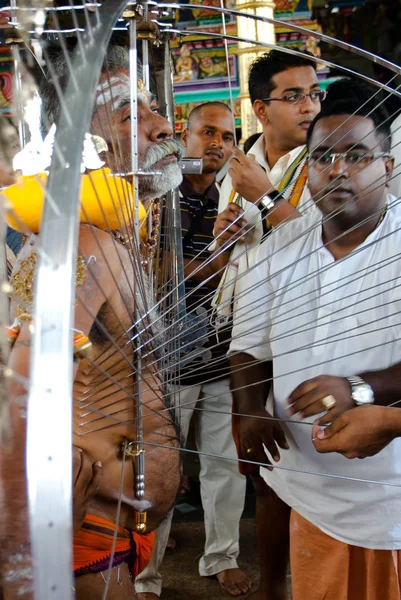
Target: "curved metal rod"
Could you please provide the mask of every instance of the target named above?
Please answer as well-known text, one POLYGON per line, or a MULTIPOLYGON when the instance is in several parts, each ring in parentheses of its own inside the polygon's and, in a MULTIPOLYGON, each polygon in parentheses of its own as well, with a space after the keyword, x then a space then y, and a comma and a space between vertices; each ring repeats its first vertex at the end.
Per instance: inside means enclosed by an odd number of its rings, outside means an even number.
POLYGON ((63 110, 58 124, 55 145, 61 149, 61 154, 54 153, 47 191, 53 202, 46 202, 42 218, 34 308, 35 330, 31 360, 31 385, 28 400, 27 459, 29 519, 34 571, 35 598, 42 600, 69 600, 73 597, 71 560, 72 548, 72 479, 71 475, 72 455, 72 399, 73 379, 72 360, 76 258, 79 223, 77 219, 81 176, 80 167, 84 137, 91 121, 93 101, 101 69, 113 27, 126 4, 126 0, 106 0, 94 18, 90 32, 84 36, 73 63, 75 80, 81 82, 77 93, 74 78, 70 78, 65 95, 68 112, 63 110), (49 425, 43 425, 44 414, 49 425))
MULTIPOLYGON (((390 70, 401 75, 401 67, 391 62, 368 51, 318 32, 311 31, 306 28, 278 19, 244 13, 240 11, 232 9, 228 9, 215 6, 208 6, 208 10, 220 13, 233 15, 237 17, 243 17, 250 18, 254 20, 275 25, 282 25, 289 29, 315 38, 356 54, 390 70)), ((158 8, 186 9, 199 8, 199 5, 195 4, 157 3, 152 0, 150 0, 148 5, 153 5, 158 8)), ((257 42, 260 46, 264 44, 257 42)), ((256 43, 254 40, 252 43, 256 43)))
MULTIPOLYGON (((308 59, 345 72, 353 76, 356 76, 375 86, 401 98, 401 92, 371 78, 346 67, 332 63, 323 59, 315 57, 311 55, 308 59)), ((269 49, 277 49, 277 45, 259 41, 257 42, 251 39, 227 34, 224 36, 220 33, 214 33, 205 31, 200 34, 204 37, 208 37, 220 39, 224 39, 225 38, 233 41, 254 44, 269 49)), ((186 36, 195 35, 193 31, 189 30, 169 29, 168 32, 186 36)), ((304 57, 304 53, 285 47, 279 47, 280 51, 297 56, 304 57)))

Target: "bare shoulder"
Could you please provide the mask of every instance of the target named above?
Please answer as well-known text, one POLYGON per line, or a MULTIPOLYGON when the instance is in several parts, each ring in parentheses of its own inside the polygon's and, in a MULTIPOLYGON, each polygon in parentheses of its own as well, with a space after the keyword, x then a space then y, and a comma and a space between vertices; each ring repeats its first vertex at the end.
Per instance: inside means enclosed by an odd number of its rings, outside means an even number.
POLYGON ((89 225, 81 225, 79 231, 78 252, 92 269, 95 264, 99 265, 97 270, 103 277, 109 274, 118 280, 119 276, 124 268, 131 263, 128 251, 111 233, 98 229, 89 225))

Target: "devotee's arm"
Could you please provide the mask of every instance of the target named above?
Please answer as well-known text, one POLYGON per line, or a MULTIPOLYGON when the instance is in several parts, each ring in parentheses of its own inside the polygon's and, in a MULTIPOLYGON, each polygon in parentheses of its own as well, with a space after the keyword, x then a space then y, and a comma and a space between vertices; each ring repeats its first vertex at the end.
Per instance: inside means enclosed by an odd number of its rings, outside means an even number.
POLYGON ((256 461, 266 463, 266 454, 263 448, 264 444, 276 462, 280 459, 279 447, 283 449, 288 449, 288 445, 278 421, 269 419, 270 415, 265 409, 266 400, 269 392, 272 373, 272 365, 271 361, 257 362, 251 355, 244 353, 230 355, 231 377, 231 388, 234 400, 234 411, 242 415, 253 415, 241 417, 239 433, 241 453, 243 457, 249 457, 256 461))
POLYGON ((73 446, 73 530, 74 536, 81 527, 86 515, 90 502, 97 492, 100 484, 103 473, 102 462, 96 462, 93 466, 86 452, 77 446, 73 446))
POLYGON ((1 513, 0 526, 0 559, 2 600, 12 600, 22 596, 26 600, 33 600, 32 581, 32 571, 29 541, 27 501, 26 503, 25 444, 26 409, 24 397, 21 401, 17 398, 14 402, 10 403, 10 431, 11 441, 9 445, 3 445, 0 450, 0 509, 1 513))
POLYGON ((395 438, 401 436, 401 409, 372 405, 357 407, 344 413, 326 428, 320 427, 319 420, 314 423, 312 430, 312 440, 317 451, 321 453, 338 452, 349 458, 363 458, 377 454, 395 438))
MULTIPOLYGON (((31 561, 29 539, 25 464, 26 434, 26 389, 14 380, 9 386, 11 428, 10 428, 11 440, 9 446, 3 445, 0 449, 0 509, 1 513, 0 526, 0 562, 1 584, 4 600, 14 599, 21 596, 21 590, 25 590, 23 597, 27 600, 33 598, 31 589, 32 583, 31 561)), ((91 269, 87 271, 83 284, 77 287, 76 294, 77 300, 76 304, 75 327, 88 335, 95 317, 104 303, 117 291, 114 281, 119 281, 121 268, 115 247, 109 235, 96 229, 97 242, 90 226, 81 226, 80 241, 80 252, 84 257, 95 256, 91 264, 91 269), (107 256, 108 266, 102 257, 107 256), (102 256, 99 250, 99 245, 103 251, 102 256), (107 290, 106 297, 103 290, 107 290)), ((28 324, 25 322, 11 352, 9 364, 13 370, 25 377, 29 377, 29 351, 31 342, 28 324)))

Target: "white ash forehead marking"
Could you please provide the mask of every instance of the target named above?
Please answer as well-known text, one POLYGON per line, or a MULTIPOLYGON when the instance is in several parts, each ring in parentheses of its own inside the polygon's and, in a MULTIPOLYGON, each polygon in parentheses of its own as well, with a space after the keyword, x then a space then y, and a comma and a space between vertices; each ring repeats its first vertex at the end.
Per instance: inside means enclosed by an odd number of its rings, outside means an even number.
POLYGON ((144 104, 149 105, 151 101, 151 95, 149 91, 145 89, 138 89, 138 95, 137 93, 138 100, 144 104))
POLYGON ((97 87, 97 91, 101 91, 109 86, 114 84, 114 83, 122 81, 129 82, 129 78, 127 74, 121 73, 122 74, 115 75, 107 78, 103 81, 99 83, 97 87))
MULTIPOLYGON (((121 75, 112 77, 101 83, 97 87, 97 97, 96 102, 97 106, 102 106, 111 101, 112 101, 112 109, 117 110, 123 100, 130 99, 130 80, 128 76, 122 73, 121 75)), ((146 104, 149 104, 151 99, 151 95, 149 91, 138 88, 137 95, 139 101, 146 104)))
POLYGON ((122 101, 130 98, 130 89, 128 84, 122 83, 114 84, 105 89, 97 96, 96 103, 99 107, 111 101, 112 101, 112 109, 117 110, 122 101))

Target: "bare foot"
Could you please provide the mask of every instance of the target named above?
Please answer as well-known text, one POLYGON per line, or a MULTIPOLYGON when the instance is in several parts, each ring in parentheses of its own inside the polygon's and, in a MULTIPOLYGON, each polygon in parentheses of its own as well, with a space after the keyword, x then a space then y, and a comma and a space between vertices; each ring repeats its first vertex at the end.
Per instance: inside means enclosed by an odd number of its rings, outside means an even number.
POLYGON ((168 541, 166 547, 167 550, 173 550, 176 548, 177 544, 175 539, 170 536, 168 539, 168 541))
POLYGON ((137 599, 140 600, 159 600, 159 596, 155 593, 144 592, 146 593, 141 593, 137 594, 137 599))
POLYGON ((252 581, 244 571, 238 568, 224 570, 216 574, 219 583, 222 589, 233 596, 237 596, 245 594, 249 591, 252 585, 252 581))

